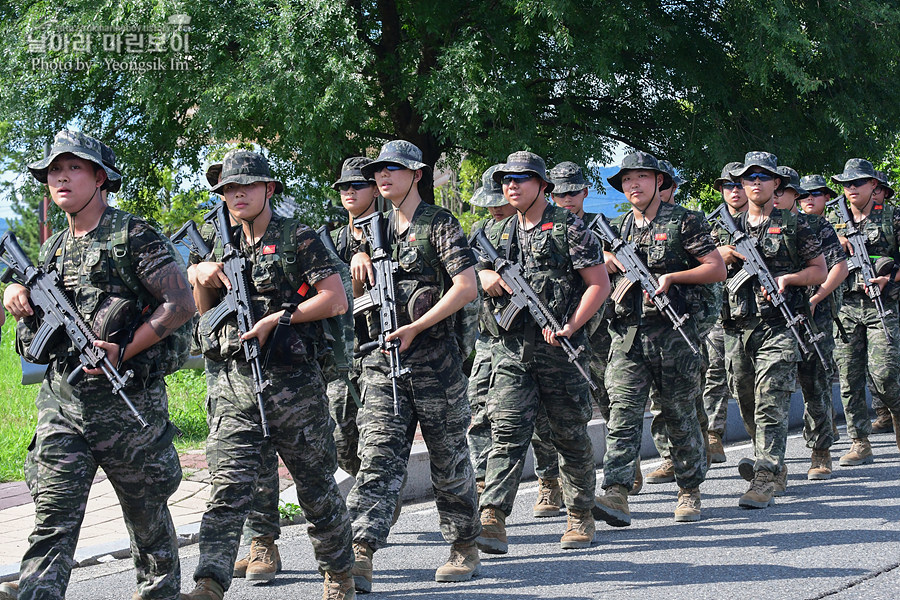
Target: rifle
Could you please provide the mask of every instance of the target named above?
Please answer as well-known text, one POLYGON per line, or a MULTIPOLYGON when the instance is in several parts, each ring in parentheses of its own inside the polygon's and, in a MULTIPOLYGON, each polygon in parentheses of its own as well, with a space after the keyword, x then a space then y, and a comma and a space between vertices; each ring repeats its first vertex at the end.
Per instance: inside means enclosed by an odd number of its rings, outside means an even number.
MULTIPOLYGON (((236 319, 239 333, 242 336, 252 329, 255 324, 249 293, 248 275, 251 268, 250 262, 241 255, 233 239, 230 215, 224 202, 223 202, 204 216, 204 220, 212 224, 223 247, 223 270, 232 287, 226 289, 223 300, 210 312, 209 321, 212 330, 216 330, 223 325, 225 319, 233 315, 236 319)), ((258 337, 240 342, 245 358, 251 368, 254 392, 261 420, 260 424, 264 438, 269 438, 269 430, 263 400, 262 392, 271 382, 263 377, 263 369, 260 361, 261 349, 258 337)), ((202 241, 202 236, 191 236, 191 221, 187 225, 187 234, 194 244, 202 241)), ((204 245, 198 247, 200 256, 209 256, 210 250, 204 245)))
POLYGON ((731 294, 735 293, 755 275, 768 295, 772 304, 779 308, 785 321, 798 343, 799 347, 804 354, 808 354, 809 350, 801 337, 798 326, 802 326, 807 337, 815 350, 822 365, 827 370, 828 364, 818 343, 824 336, 824 332, 814 334, 808 320, 802 315, 794 315, 787 304, 786 299, 779 291, 777 283, 759 253, 756 241, 739 228, 728 210, 728 206, 724 203, 709 216, 708 220, 716 223, 730 234, 737 251, 745 257, 743 267, 739 273, 727 281, 726 287, 731 294))
POLYGON ((173 244, 181 243, 187 247, 191 252, 200 256, 204 260, 209 260, 212 254, 212 250, 206 244, 196 224, 193 220, 189 220, 174 234, 170 238, 173 244))
POLYGON ((893 312, 884 307, 881 288, 876 284, 872 284, 871 280, 876 278, 876 273, 866 247, 865 236, 854 221, 847 205, 846 198, 842 195, 835 199, 834 204, 838 210, 838 215, 847 228, 847 238, 851 246, 852 253, 848 258, 848 271, 852 272, 858 270, 864 282, 866 293, 876 306, 877 313, 882 325, 884 333, 889 344, 893 343, 892 337, 887 326, 886 320, 893 312))
POLYGON ((377 340, 360 345, 356 357, 363 356, 378 348, 388 353, 393 390, 394 414, 399 416, 399 404, 397 386, 397 379, 409 373, 409 368, 402 368, 400 362, 399 340, 386 341, 386 336, 398 329, 399 325, 396 300, 397 296, 394 274, 399 268, 398 262, 391 260, 391 249, 387 239, 385 229, 386 221, 381 212, 376 212, 353 223, 360 227, 372 248, 372 261, 376 284, 360 298, 354 300, 354 316, 375 308, 379 313, 380 330, 377 340))
POLYGON ((74 387, 85 374, 83 367, 91 369, 100 368, 112 386, 113 390, 125 403, 142 427, 148 427, 147 423, 123 389, 134 374, 130 369, 122 375, 108 358, 106 351, 93 345, 97 337, 66 296, 56 271, 35 267, 18 244, 15 235, 8 231, 0 240, 0 259, 8 268, 0 277, 0 281, 8 284, 14 277, 29 290, 31 303, 42 316, 41 323, 29 348, 28 354, 35 356, 43 354, 46 345, 57 331, 62 328, 76 348, 81 364, 68 375, 67 382, 74 387))
MULTIPOLYGON (((521 266, 500 256, 481 228, 473 237, 473 241, 492 264, 504 282, 513 290, 507 305, 499 314, 495 313, 494 317, 504 330, 508 330, 522 309, 527 308, 532 318, 541 329, 547 328, 554 332, 563 329, 551 311, 541 300, 523 275, 521 266)), ((575 347, 567 337, 555 336, 568 357, 569 362, 575 365, 581 375, 588 383, 592 391, 599 389, 577 360, 584 346, 575 347)))
POLYGON ((678 315, 666 293, 656 294, 659 285, 656 277, 652 274, 638 255, 633 242, 625 242, 612 228, 603 213, 597 215, 589 225, 589 229, 595 233, 604 241, 610 245, 612 251, 625 268, 624 278, 612 293, 612 297, 617 303, 621 303, 625 295, 631 288, 634 283, 639 283, 643 291, 653 302, 659 312, 666 315, 673 324, 673 329, 678 331, 695 355, 699 354, 699 348, 689 337, 684 328, 684 323, 688 320, 689 314, 678 315))

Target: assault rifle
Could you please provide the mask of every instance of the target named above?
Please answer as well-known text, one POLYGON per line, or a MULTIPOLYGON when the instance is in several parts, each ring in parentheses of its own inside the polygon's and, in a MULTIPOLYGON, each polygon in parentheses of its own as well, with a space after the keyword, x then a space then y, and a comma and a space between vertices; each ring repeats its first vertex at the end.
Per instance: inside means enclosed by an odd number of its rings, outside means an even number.
MULTIPOLYGON (((541 329, 547 328, 554 332, 563 329, 551 311, 541 300, 523 275, 521 266, 500 256, 485 234, 482 228, 473 237, 473 241, 480 249, 484 256, 493 263, 494 269, 502 279, 512 290, 507 306, 494 316, 498 323, 504 330, 508 330, 516 317, 523 309, 527 308, 532 318, 541 329)), ((575 347, 567 337, 556 336, 567 356, 570 363, 574 364, 583 378, 587 381, 592 391, 599 389, 577 360, 584 346, 575 347)))
POLYGON ((867 249, 865 236, 853 219, 848 207, 845 196, 841 195, 833 201, 841 220, 846 226, 846 236, 851 246, 852 253, 848 258, 848 272, 859 271, 864 283, 866 293, 874 303, 887 340, 890 345, 894 342, 887 326, 886 320, 892 313, 890 309, 885 309, 882 296, 882 290, 878 285, 870 282, 877 276, 867 249))
POLYGON ((695 355, 700 353, 699 347, 689 338, 683 324, 690 318, 687 314, 678 315, 666 293, 656 294, 659 284, 657 279, 648 269, 637 253, 634 243, 623 240, 611 227, 603 213, 597 215, 589 225, 590 229, 604 241, 610 245, 612 251, 625 268, 624 277, 610 296, 615 302, 620 303, 634 284, 639 283, 643 292, 647 294, 654 304, 659 312, 666 315, 673 324, 673 329, 678 331, 695 355))
MULTIPOLYGON (((222 259, 224 272, 231 285, 230 289, 226 287, 224 298, 211 312, 209 319, 211 329, 215 331, 223 325, 225 320, 233 315, 236 320, 239 333, 241 337, 254 327, 255 321, 249 295, 248 275, 251 268, 250 262, 241 255, 233 238, 230 215, 224 202, 223 202, 204 216, 204 220, 212 224, 222 245, 223 252, 222 259)), ((258 337, 240 342, 245 358, 251 368, 253 388, 260 416, 263 438, 269 438, 269 429, 263 401, 262 391, 271 383, 264 377, 261 362, 261 349, 258 337)), ((187 233, 193 244, 203 241, 201 235, 194 236, 190 233, 192 229, 189 221, 187 233)), ((204 245, 198 245, 199 255, 207 257, 211 254, 210 249, 204 245)))
POLYGON ((8 231, 0 240, 0 261, 8 267, 0 278, 6 284, 14 278, 29 290, 31 303, 40 317, 41 323, 29 348, 28 355, 41 356, 53 335, 62 328, 76 348, 81 365, 68 375, 67 382, 74 386, 86 375, 82 367, 93 369, 100 368, 112 386, 113 390, 125 403, 143 428, 149 425, 124 391, 124 387, 133 376, 133 372, 129 370, 122 375, 108 358, 105 350, 94 346, 97 337, 90 327, 79 314, 63 291, 57 272, 34 266, 18 244, 15 235, 8 231))
POLYGON ((772 304, 780 310, 785 321, 798 343, 799 347, 804 354, 808 354, 809 350, 801 337, 798 327, 802 326, 807 337, 815 350, 822 365, 827 370, 828 364, 818 343, 824 336, 824 331, 814 334, 808 320, 802 315, 794 315, 789 307, 783 294, 779 292, 778 285, 759 253, 756 240, 748 235, 738 227, 728 209, 724 203, 709 216, 708 220, 716 223, 731 235, 737 252, 744 256, 742 271, 727 281, 726 287, 731 294, 735 293, 748 281, 755 276, 768 295, 772 304))
POLYGON ((371 257, 376 284, 362 296, 354 301, 354 316, 373 309, 378 311, 380 330, 377 340, 360 345, 356 357, 363 356, 378 348, 387 353, 390 367, 390 374, 393 388, 394 414, 399 415, 399 404, 397 386, 397 380, 410 372, 408 367, 402 367, 400 361, 400 340, 387 341, 386 336, 398 329, 399 325, 396 300, 398 296, 393 274, 399 269, 398 263, 391 259, 391 248, 386 236, 385 226, 386 220, 381 212, 377 211, 367 217, 354 221, 354 225, 361 228, 372 249, 371 257))
POLYGON ((199 231, 196 224, 193 220, 188 220, 176 233, 171 236, 170 241, 174 244, 182 243, 184 245, 195 254, 199 255, 204 260, 209 260, 212 255, 212 249, 209 248, 199 231))

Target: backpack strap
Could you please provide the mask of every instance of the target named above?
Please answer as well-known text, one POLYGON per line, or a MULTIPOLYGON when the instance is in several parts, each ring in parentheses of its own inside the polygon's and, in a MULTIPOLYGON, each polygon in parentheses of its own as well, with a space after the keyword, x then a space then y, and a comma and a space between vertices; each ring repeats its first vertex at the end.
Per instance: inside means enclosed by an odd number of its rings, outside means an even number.
POLYGON ((883 203, 882 221, 881 224, 882 230, 893 252, 898 252, 896 237, 893 226, 893 216, 894 208, 891 204, 883 203))
POLYGON ((129 245, 129 230, 133 215, 124 211, 113 209, 112 219, 110 225, 110 234, 108 242, 108 251, 118 275, 133 294, 145 305, 152 305, 152 298, 137 277, 132 266, 132 258, 129 245))
POLYGON ((64 244, 68 230, 63 230, 55 234, 50 238, 48 243, 44 246, 46 249, 46 253, 40 260, 43 264, 44 269, 48 270, 55 267, 56 258, 57 258, 56 254, 64 244))

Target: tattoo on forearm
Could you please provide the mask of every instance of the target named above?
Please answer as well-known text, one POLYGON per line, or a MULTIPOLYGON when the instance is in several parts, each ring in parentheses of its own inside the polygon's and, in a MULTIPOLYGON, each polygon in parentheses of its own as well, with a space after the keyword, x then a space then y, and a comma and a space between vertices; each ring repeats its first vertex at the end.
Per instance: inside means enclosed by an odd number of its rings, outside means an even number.
POLYGON ((156 335, 160 338, 164 338, 190 319, 195 312, 195 305, 191 288, 183 273, 173 262, 149 274, 144 284, 147 289, 160 303, 147 322, 156 335))

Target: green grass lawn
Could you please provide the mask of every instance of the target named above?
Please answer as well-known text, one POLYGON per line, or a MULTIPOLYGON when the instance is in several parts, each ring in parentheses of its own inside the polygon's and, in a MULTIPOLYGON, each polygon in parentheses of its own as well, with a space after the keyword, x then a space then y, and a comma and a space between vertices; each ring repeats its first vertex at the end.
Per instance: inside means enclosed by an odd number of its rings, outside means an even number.
MULTIPOLYGON (((2 341, 0 345, 0 414, 4 415, 0 422, 0 482, 20 480, 24 478, 23 468, 25 455, 36 425, 37 412, 34 403, 40 384, 25 386, 20 384, 22 375, 19 358, 14 349, 14 321, 10 317, 2 329, 2 341)), ((180 450, 202 447, 208 433, 205 410, 206 387, 204 373, 199 370, 184 370, 166 378, 171 419, 185 435, 181 438, 176 438, 176 447, 180 450)))

